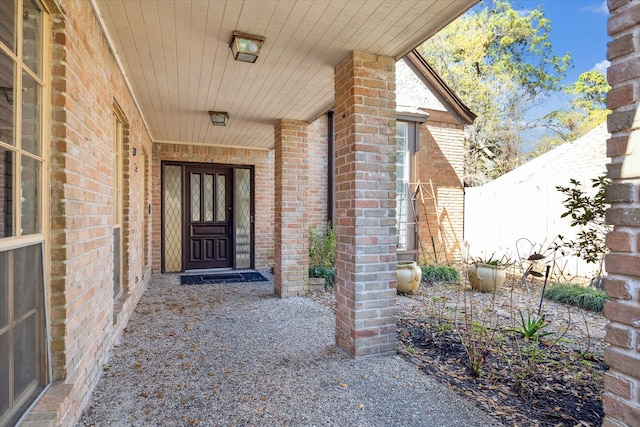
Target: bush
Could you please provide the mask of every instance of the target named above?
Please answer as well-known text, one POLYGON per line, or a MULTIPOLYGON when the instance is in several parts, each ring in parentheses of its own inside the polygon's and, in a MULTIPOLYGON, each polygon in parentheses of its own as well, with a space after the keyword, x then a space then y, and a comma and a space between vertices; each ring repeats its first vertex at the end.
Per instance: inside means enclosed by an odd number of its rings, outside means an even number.
POLYGON ((325 227, 317 227, 309 229, 309 277, 316 278, 325 278, 325 287, 332 287, 335 283, 335 267, 336 245, 336 235, 332 228, 331 223, 327 223, 325 227))
POLYGON ((336 236, 330 222, 328 222, 325 227, 314 227, 309 229, 309 263, 310 267, 320 267, 333 269, 335 264, 336 248, 336 236))
POLYGON ((325 278, 325 289, 334 286, 335 282, 335 272, 333 269, 324 267, 314 267, 309 267, 309 277, 316 278, 325 278))
POLYGON ((422 281, 432 284, 439 283, 447 283, 458 282, 460 279, 460 275, 457 269, 453 267, 438 265, 421 265, 422 273, 422 281))
POLYGON ((596 312, 602 312, 605 300, 608 298, 606 292, 602 290, 593 288, 571 285, 564 285, 556 284, 548 288, 545 292, 545 298, 558 302, 573 305, 588 310, 596 312))

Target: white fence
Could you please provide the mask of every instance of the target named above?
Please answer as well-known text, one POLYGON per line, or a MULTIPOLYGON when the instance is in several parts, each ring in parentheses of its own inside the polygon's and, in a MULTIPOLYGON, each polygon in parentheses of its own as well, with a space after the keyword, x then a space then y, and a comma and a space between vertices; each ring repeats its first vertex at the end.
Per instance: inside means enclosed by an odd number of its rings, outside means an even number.
MULTIPOLYGON (((569 256, 568 251, 564 249, 565 255, 559 250, 553 251, 552 247, 558 242, 558 234, 570 239, 576 238, 576 229, 570 226, 569 218, 561 218, 564 209, 562 202, 565 196, 552 185, 547 183, 536 185, 519 183, 513 184, 503 182, 498 185, 488 185, 465 189, 464 239, 469 257, 487 257, 493 254, 497 258, 505 256, 518 264, 535 252, 546 255, 545 262, 552 266, 552 275, 570 277, 574 276, 592 277, 598 274, 599 266, 587 263, 574 256, 569 256)), ((584 191, 592 192, 591 181, 582 181, 584 191)), ((569 182, 558 185, 568 186, 569 182)))

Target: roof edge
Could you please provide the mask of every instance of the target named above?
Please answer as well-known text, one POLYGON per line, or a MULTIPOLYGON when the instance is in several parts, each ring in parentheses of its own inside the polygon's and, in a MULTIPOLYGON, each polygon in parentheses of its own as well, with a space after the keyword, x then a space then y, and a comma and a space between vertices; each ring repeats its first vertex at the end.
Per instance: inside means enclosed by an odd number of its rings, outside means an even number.
POLYGON ((444 99, 450 106, 460 117, 466 125, 471 125, 474 121, 477 115, 471 111, 455 93, 428 63, 415 48, 403 58, 409 61, 424 78, 431 85, 442 95, 444 99))

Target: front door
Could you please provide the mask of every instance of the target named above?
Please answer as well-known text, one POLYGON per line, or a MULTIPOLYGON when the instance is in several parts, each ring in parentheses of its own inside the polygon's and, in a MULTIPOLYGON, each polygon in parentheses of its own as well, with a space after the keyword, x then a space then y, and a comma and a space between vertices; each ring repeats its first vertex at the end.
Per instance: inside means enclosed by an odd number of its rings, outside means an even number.
POLYGON ((185 228, 183 250, 184 270, 233 267, 232 222, 232 169, 227 169, 202 166, 187 166, 186 170, 185 183, 186 205, 184 222, 185 228))

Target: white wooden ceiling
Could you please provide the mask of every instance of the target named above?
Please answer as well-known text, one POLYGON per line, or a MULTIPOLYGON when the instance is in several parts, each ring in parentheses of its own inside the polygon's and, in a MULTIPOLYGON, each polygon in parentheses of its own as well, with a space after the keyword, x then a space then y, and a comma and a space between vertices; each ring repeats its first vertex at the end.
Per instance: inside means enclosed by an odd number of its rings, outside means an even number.
POLYGON ((371 0, 93 0, 95 8, 133 92, 154 141, 163 142, 272 149, 274 137, 273 125, 281 118, 311 121, 334 105, 334 67, 350 52, 355 50, 400 58, 472 6, 478 0, 413 0, 409 1, 371 0), (228 44, 234 29, 267 37, 262 52, 255 64, 234 61, 228 44), (208 110, 228 111, 230 117, 226 127, 212 126, 208 110))

